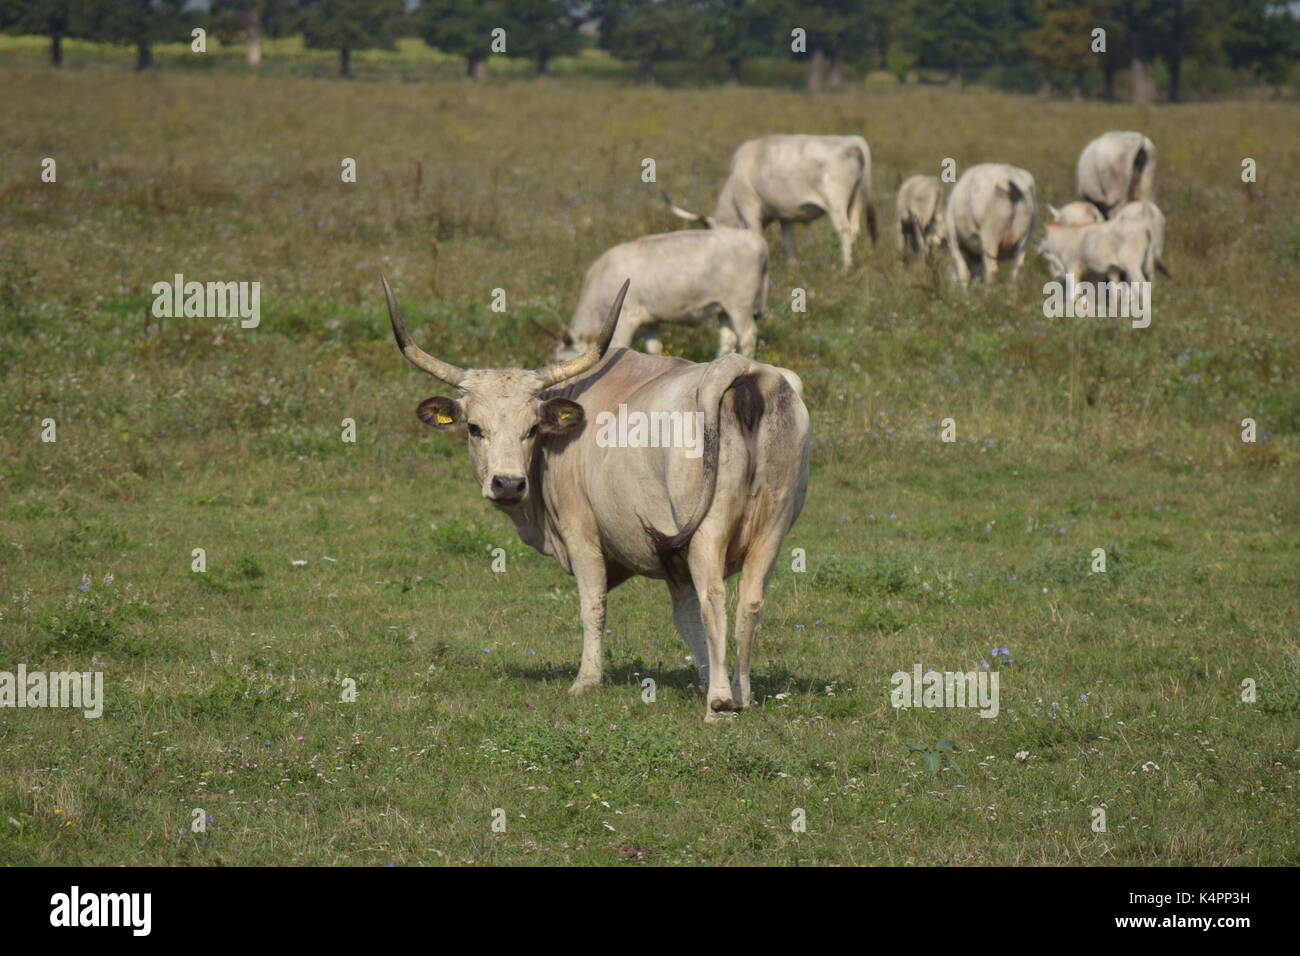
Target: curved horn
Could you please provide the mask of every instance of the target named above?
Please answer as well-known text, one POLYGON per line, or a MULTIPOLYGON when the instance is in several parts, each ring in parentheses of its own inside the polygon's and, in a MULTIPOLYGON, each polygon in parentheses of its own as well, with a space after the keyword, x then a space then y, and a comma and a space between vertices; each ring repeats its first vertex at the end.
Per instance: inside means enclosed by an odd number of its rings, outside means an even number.
POLYGON ((547 366, 537 371, 543 380, 543 388, 548 387, 583 373, 595 365, 604 355, 610 344, 630 282, 630 277, 622 285, 611 308, 597 341, 584 353, 568 361, 556 363, 547 366))
POLYGON ((418 367, 452 386, 459 386, 467 374, 466 370, 444 362, 425 352, 415 345, 405 328, 397 302, 386 277, 381 271, 381 280, 385 293, 393 331, 398 345, 405 357, 418 367))
POLYGON ((692 222, 700 222, 704 221, 705 217, 690 212, 676 205, 665 191, 661 191, 661 195, 670 213, 679 218, 692 222))

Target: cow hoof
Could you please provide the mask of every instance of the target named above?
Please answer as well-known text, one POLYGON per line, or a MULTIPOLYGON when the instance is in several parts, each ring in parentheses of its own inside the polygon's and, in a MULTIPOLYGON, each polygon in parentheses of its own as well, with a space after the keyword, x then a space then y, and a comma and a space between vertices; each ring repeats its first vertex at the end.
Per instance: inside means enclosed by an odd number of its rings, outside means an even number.
POLYGON ((731 696, 726 697, 714 697, 710 699, 709 704, 710 711, 714 712, 727 711, 733 711, 737 709, 731 696))
POLYGON ((704 722, 707 724, 716 724, 728 720, 734 719, 737 715, 735 712, 719 712, 710 710, 705 713, 704 722))
POLYGON ((584 695, 600 686, 601 681, 597 679, 578 678, 569 688, 569 694, 574 697, 579 697, 584 695))

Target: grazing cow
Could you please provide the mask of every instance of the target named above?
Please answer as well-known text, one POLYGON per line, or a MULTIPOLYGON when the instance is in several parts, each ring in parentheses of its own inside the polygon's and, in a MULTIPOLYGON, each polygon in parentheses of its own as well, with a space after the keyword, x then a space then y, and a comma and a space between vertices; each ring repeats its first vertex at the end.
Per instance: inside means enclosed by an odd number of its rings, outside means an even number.
POLYGON ((596 342, 583 355, 539 369, 460 369, 420 350, 406 331, 394 294, 382 279, 394 334, 402 353, 418 367, 460 391, 457 398, 434 396, 419 404, 417 416, 437 429, 468 428, 470 467, 484 497, 510 517, 524 543, 553 558, 578 581, 583 638, 581 665, 570 692, 577 696, 598 686, 602 678, 602 643, 608 590, 636 575, 667 580, 676 627, 692 649, 707 688, 705 721, 752 704, 749 675, 751 643, 761 618, 765 590, 785 535, 802 509, 807 487, 810 429, 799 378, 788 370, 758 363, 734 353, 704 365, 610 346, 628 283, 619 291, 596 342), (736 671, 730 684, 725 669, 727 612, 725 578, 741 570, 735 625, 736 671))
POLYGON ((733 155, 729 176, 724 184, 712 217, 701 216, 669 204, 676 216, 708 226, 721 225, 761 232, 772 222, 778 220, 787 257, 794 259, 793 224, 808 223, 827 214, 839 237, 843 269, 851 268, 853 243, 861 229, 863 209, 873 246, 877 239, 877 225, 871 190, 871 155, 867 142, 859 136, 771 135, 744 142, 733 155))
POLYGON ((905 262, 918 253, 924 261, 928 261, 930 248, 940 246, 946 239, 943 211, 943 187, 939 178, 934 176, 914 175, 903 182, 899 190, 896 202, 897 228, 897 239, 899 251, 905 262))
MULTIPOLYGON (((719 317, 719 356, 738 350, 747 357, 754 356, 757 333, 756 322, 765 306, 769 250, 762 237, 746 230, 722 227, 704 232, 686 231, 648 236, 616 246, 598 257, 586 274, 574 316, 557 345, 557 359, 566 360, 586 351, 599 338, 609 303, 613 301, 625 276, 636 275, 638 283, 629 290, 611 346, 630 347, 639 328, 659 322, 696 323, 719 317)), ((645 351, 655 355, 663 350, 659 330, 652 327, 647 334, 645 351)))
POLYGON ((1121 207, 1114 217, 1114 221, 1132 221, 1143 222, 1150 226, 1152 234, 1152 257, 1155 268, 1165 275, 1170 276, 1163 259, 1166 223, 1163 213, 1152 201, 1133 201, 1121 207))
POLYGON ((1106 219, 1110 219, 1117 210, 1127 202, 1137 200, 1154 201, 1154 178, 1156 166, 1156 148, 1148 138, 1139 132, 1127 131, 1110 131, 1087 143, 1080 154, 1077 165, 1077 187, 1079 197, 1096 205, 1106 219))
POLYGON ((1105 275, 1110 281, 1117 281, 1122 276, 1125 281, 1150 281, 1154 267, 1153 258, 1153 230, 1147 222, 1140 220, 1113 220, 1096 224, 1073 224, 1047 223, 1038 251, 1047 261, 1055 276, 1070 275, 1076 283, 1088 274, 1105 275))
POLYGON ((1097 207, 1090 202, 1082 201, 1071 201, 1059 209, 1049 204, 1047 208, 1052 221, 1058 224, 1084 225, 1104 222, 1105 218, 1097 207))
POLYGON ((972 166, 965 171, 949 194, 945 217, 949 248, 953 259, 955 277, 962 286, 968 285, 972 274, 979 274, 986 284, 992 282, 999 261, 1012 260, 1012 282, 1017 279, 1026 251, 1036 214, 1036 186, 1033 176, 1023 169, 1006 164, 984 163, 972 166))

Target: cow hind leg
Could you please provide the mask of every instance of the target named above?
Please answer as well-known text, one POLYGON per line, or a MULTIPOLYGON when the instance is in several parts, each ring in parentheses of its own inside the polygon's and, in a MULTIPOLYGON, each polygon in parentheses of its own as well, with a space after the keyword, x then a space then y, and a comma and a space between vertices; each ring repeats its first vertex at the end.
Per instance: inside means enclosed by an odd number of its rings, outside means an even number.
POLYGON ((747 302, 739 305, 728 305, 725 309, 726 319, 724 323, 724 328, 729 326, 736 341, 732 346, 732 350, 738 349, 746 357, 751 358, 755 355, 757 336, 757 325, 750 310, 751 306, 747 302))
POLYGON ((674 622, 680 635, 692 652, 696 663, 699 683, 707 688, 710 676, 708 642, 701 616, 699 599, 693 587, 688 584, 679 586, 670 584, 669 590, 672 601, 674 622))
POLYGON ((737 659, 732 681, 732 691, 737 709, 743 710, 754 704, 750 682, 750 660, 753 640, 761 624, 765 590, 775 567, 789 516, 784 515, 780 524, 771 524, 760 540, 754 542, 745 558, 737 600, 735 635, 737 659))
POLYGON ((727 676, 725 662, 727 622, 726 595, 721 547, 706 546, 698 532, 692 543, 689 564, 691 577, 700 609, 700 617, 707 642, 708 675, 705 720, 710 723, 716 722, 721 712, 736 710, 736 705, 727 676))
POLYGON ((971 272, 965 251, 959 248, 957 244, 953 242, 951 254, 954 278, 960 286, 964 288, 969 284, 971 277, 971 272))

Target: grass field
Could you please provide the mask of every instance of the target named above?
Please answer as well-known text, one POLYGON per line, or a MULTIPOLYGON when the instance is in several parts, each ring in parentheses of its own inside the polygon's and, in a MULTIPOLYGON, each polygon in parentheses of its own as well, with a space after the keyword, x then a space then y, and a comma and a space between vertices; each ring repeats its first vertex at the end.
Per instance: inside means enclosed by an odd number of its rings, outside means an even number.
MULTIPOLYGON (((1300 863, 1299 529, 1300 132, 1294 104, 1242 102, 1136 109, 876 84, 822 97, 746 88, 661 91, 587 81, 366 83, 220 72, 148 74, 4 62, 0 146, 0 670, 103 670, 107 702, 98 721, 64 710, 0 710, 0 864, 42 864, 1293 864, 1300 863), (775 253, 759 357, 802 375, 815 438, 808 505, 784 547, 806 549, 807 571, 780 562, 754 653, 756 709, 710 728, 661 583, 635 579, 611 595, 605 688, 576 702, 567 695, 580 649, 576 588, 554 563, 525 547, 469 480, 463 436, 434 434, 413 413, 439 387, 404 362, 390 340, 377 271, 392 279, 417 340, 453 362, 540 365, 551 353, 529 320, 567 318, 587 263, 612 243, 673 227, 657 201, 660 187, 691 208, 709 207, 739 141, 773 131, 862 133, 872 145, 883 241, 842 276, 828 226, 801 231, 797 265, 775 253), (1033 171, 1042 201, 1069 200, 1077 150, 1099 131, 1132 127, 1156 141, 1173 279, 1157 285, 1150 329, 1114 320, 1044 319, 1038 261, 1020 283, 959 294, 937 270, 901 268, 892 250, 893 193, 905 175, 995 159, 1033 171), (262 323, 148 317, 151 285, 178 272, 188 279, 261 281, 262 323), (973 671, 1000 666, 1001 713, 890 707, 890 675, 913 667, 973 671), (931 774, 919 750, 952 739, 954 765, 931 774), (1239 181, 1242 158, 1259 163, 1254 199, 1239 181), (358 183, 340 183, 342 158, 357 159, 358 183), (959 441, 941 443, 937 423, 954 417, 959 441), (40 182, 42 158, 57 159, 58 183, 40 182), (1107 549, 1107 573, 1090 573, 1092 549, 1107 549), (1241 441, 1242 418, 1258 420, 1259 442, 1241 441), (793 288, 808 290, 808 312, 790 311, 793 288), (658 183, 640 181, 645 157, 656 159, 658 183), (494 288, 507 290, 508 312, 490 311, 494 288), (342 419, 357 422, 356 444, 340 441, 342 419), (491 549, 506 550, 507 572, 493 573, 491 549), (40 440, 45 418, 57 421, 57 442, 40 440)), ((717 339, 710 330, 668 331, 671 352, 707 361, 717 339)))

